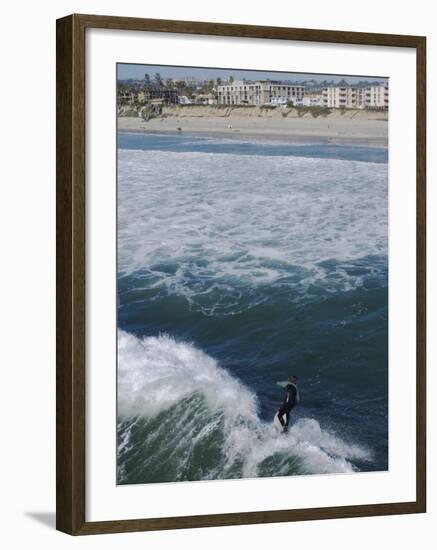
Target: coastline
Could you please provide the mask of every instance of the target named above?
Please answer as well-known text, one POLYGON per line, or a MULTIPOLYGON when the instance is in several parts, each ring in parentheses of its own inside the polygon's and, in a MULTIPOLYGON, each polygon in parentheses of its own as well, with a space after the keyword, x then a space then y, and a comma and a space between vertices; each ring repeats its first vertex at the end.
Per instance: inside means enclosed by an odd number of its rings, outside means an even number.
POLYGON ((301 142, 321 142, 337 144, 362 145, 378 147, 388 147, 388 124, 383 113, 370 113, 355 111, 346 114, 342 113, 334 113, 325 117, 314 118, 310 113, 300 117, 296 116, 283 117, 279 113, 250 116, 243 112, 233 112, 218 116, 206 107, 203 112, 199 109, 194 112, 169 111, 160 116, 147 121, 139 117, 117 117, 117 131, 125 133, 169 134, 189 134, 233 138, 261 138, 265 140, 275 140, 301 142))

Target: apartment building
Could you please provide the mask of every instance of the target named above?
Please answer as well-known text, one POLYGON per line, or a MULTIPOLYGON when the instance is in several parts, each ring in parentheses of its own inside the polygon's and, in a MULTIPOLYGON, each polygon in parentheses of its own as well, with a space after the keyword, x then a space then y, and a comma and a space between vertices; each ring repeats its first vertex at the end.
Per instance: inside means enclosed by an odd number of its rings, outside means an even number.
POLYGON ((343 86, 333 86, 322 89, 323 101, 323 106, 330 108, 363 108, 362 95, 361 89, 353 87, 343 86))
POLYGON ((149 103, 156 100, 162 100, 163 103, 170 104, 177 104, 179 101, 179 92, 176 90, 169 90, 162 88, 154 88, 150 89, 131 89, 119 90, 117 96, 118 102, 121 104, 126 104, 138 102, 139 104, 149 103))
POLYGON ((364 88, 360 87, 342 86, 335 86, 324 88, 322 92, 323 98, 323 105, 330 108, 373 109, 388 109, 389 104, 388 89, 388 85, 380 84, 382 85, 375 85, 364 88))
POLYGON ((236 81, 223 85, 219 85, 217 89, 218 103, 224 105, 246 105, 281 104, 289 101, 295 101, 302 98, 305 90, 304 86, 284 84, 283 82, 267 80, 265 81, 236 81))
POLYGON ((389 96, 388 85, 376 85, 365 88, 365 104, 366 108, 388 109, 389 103, 389 96))

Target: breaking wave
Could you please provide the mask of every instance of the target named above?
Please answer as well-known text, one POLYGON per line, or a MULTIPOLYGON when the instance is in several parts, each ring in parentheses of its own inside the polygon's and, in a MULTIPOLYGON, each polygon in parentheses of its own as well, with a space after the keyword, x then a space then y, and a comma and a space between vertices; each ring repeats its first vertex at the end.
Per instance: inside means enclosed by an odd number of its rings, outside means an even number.
POLYGON ((118 456, 117 478, 119 484, 193 480, 248 478, 271 476, 353 472, 357 470, 354 461, 365 462, 371 460, 371 453, 367 449, 343 440, 334 433, 322 428, 319 422, 312 418, 301 417, 293 423, 287 435, 279 434, 272 424, 259 419, 257 395, 221 367, 217 361, 190 343, 178 341, 166 335, 140 338, 119 329, 118 336, 118 456))

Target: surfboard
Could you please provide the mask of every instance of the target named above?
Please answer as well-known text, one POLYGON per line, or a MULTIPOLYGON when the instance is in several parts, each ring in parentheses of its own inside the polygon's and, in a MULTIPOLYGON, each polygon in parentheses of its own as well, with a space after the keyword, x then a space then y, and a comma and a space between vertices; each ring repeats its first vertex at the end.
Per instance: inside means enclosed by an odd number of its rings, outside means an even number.
POLYGON ((273 422, 276 428, 281 432, 283 432, 283 427, 278 417, 278 412, 277 410, 274 416, 273 422))

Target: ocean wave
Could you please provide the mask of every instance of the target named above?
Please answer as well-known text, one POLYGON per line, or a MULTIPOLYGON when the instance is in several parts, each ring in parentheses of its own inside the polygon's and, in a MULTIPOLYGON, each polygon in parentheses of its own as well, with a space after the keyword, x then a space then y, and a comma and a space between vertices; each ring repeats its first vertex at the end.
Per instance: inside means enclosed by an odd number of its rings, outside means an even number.
POLYGON ((190 480, 353 472, 357 470, 354 461, 371 461, 370 452, 362 447, 345 441, 333 433, 322 428, 319 422, 312 418, 300 417, 291 427, 287 436, 280 435, 272 424, 263 422, 259 417, 257 395, 226 371, 211 357, 190 343, 178 341, 166 335, 140 338, 120 330, 118 336, 118 452, 117 475, 119 484, 190 480))
POLYGON ((148 150, 183 153, 192 152, 260 156, 296 156, 314 158, 333 158, 366 162, 387 163, 388 152, 386 147, 354 144, 337 144, 324 140, 301 140, 295 141, 285 140, 278 137, 274 139, 264 137, 260 135, 249 138, 243 134, 236 133, 226 136, 222 134, 210 135, 199 135, 187 133, 179 134, 161 134, 157 132, 145 134, 118 132, 118 148, 141 151, 148 150))
POLYGON ((306 298, 321 287, 325 293, 341 292, 360 287, 369 271, 360 260, 371 257, 378 259, 370 269, 386 274, 388 222, 387 213, 387 165, 330 159, 294 157, 162 152, 157 151, 119 150, 118 185, 118 276, 138 276, 140 285, 166 293, 184 296, 194 308, 211 315, 234 313, 263 301, 261 287, 270 286, 293 288, 292 299, 306 298), (240 297, 252 293, 252 299, 242 305, 240 297))

